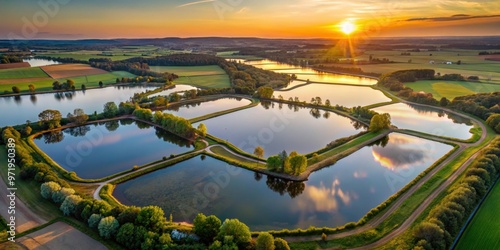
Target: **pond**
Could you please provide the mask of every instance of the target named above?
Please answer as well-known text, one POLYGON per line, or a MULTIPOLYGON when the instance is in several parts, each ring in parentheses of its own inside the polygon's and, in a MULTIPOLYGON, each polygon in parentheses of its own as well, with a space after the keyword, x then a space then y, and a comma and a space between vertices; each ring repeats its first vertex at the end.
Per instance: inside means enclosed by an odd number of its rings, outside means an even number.
POLYGON ((401 134, 391 134, 385 139, 373 145, 365 147, 333 165, 312 174, 307 182, 292 182, 270 177, 232 166, 210 157, 203 159, 199 156, 177 164, 171 167, 157 171, 117 185, 113 194, 123 204, 136 206, 157 205, 163 208, 166 214, 172 213, 175 221, 192 221, 198 212, 214 214, 223 220, 227 218, 237 218, 248 225, 253 230, 289 229, 327 226, 332 227, 340 226, 352 221, 357 221, 373 208, 380 204, 403 187, 450 150, 451 146, 401 134))
POLYGON ((301 68, 301 67, 288 64, 278 63, 278 62, 265 59, 266 60, 250 61, 243 61, 243 63, 255 66, 255 67, 268 70, 271 70, 279 73, 294 74, 296 75, 298 79, 305 81, 309 80, 313 82, 328 83, 350 84, 357 85, 375 85, 377 82, 377 80, 369 78, 348 75, 328 73, 324 72, 317 71, 309 68, 301 68))
POLYGON ((168 157, 189 151, 192 147, 188 141, 159 128, 153 127, 147 124, 130 120, 119 120, 100 124, 95 124, 65 129, 59 132, 40 135, 34 140, 35 144, 63 168, 70 172, 74 171, 80 177, 86 179, 102 178, 120 172, 132 169, 135 164, 139 166, 168 157))
POLYGON ((380 113, 390 113, 392 124, 403 129, 409 129, 426 133, 439 136, 450 137, 460 139, 469 139, 472 135, 469 131, 473 126, 471 120, 466 118, 443 111, 438 109, 402 103, 397 103, 372 109, 380 113))
POLYGON ((251 101, 247 99, 237 98, 222 98, 215 100, 198 102, 194 102, 189 104, 185 104, 180 106, 171 106, 166 110, 164 110, 164 113, 171 113, 175 115, 190 119, 221 111, 244 106, 251 104, 251 101))
POLYGON ((174 85, 174 87, 155 94, 149 95, 149 97, 163 96, 167 96, 173 93, 178 92, 182 92, 192 90, 198 90, 198 88, 188 85, 184 85, 180 84, 178 85, 174 85))
POLYGON ((23 59, 23 62, 28 62, 31 66, 32 67, 38 67, 52 65, 56 64, 60 64, 62 63, 53 60, 41 59, 37 59, 30 57, 32 58, 23 59))
MULTIPOLYGON (((287 152, 296 151, 301 154, 310 153, 325 147, 327 144, 336 139, 356 134, 362 129, 362 126, 348 118, 336 114, 331 112, 327 112, 316 109, 305 108, 292 105, 270 102, 264 102, 258 106, 202 121, 206 126, 209 134, 230 142, 236 146, 249 153, 253 153, 255 147, 260 146, 264 148, 266 157, 277 154, 285 149, 287 152)), ((192 126, 198 126, 199 122, 192 126)))
MULTIPOLYGON (((275 98, 278 98, 280 94, 285 100, 297 97, 302 101, 310 102, 311 98, 321 97, 323 103, 328 99, 333 107, 335 104, 348 107, 360 106, 364 106, 377 103, 388 102, 392 100, 384 95, 381 91, 373 89, 369 87, 361 87, 340 85, 320 84, 309 84, 303 86, 288 90, 274 91, 275 98)), ((294 86, 298 86, 295 83, 294 86)), ((295 81, 291 83, 297 82, 295 81)))
POLYGON ((0 119, 0 127, 11 125, 25 124, 27 120, 34 122, 38 121, 38 114, 47 109, 54 109, 59 110, 64 118, 69 113, 74 111, 74 109, 79 108, 83 109, 87 114, 91 114, 95 111, 99 113, 103 111, 104 104, 111 101, 116 103, 117 105, 121 102, 129 100, 135 93, 139 93, 156 88, 154 87, 108 87, 100 89, 93 89, 82 91, 52 93, 32 95, 27 95, 12 97, 0 97, 0 107, 2 107, 2 115, 0 119))

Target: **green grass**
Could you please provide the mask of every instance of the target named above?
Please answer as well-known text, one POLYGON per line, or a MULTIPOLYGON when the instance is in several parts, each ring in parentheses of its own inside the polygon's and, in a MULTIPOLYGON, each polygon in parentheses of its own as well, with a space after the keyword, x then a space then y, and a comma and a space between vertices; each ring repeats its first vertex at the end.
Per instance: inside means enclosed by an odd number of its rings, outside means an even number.
MULTIPOLYGON (((24 202, 28 208, 41 217, 47 220, 51 220, 57 218, 58 216, 62 216, 62 212, 53 204, 44 199, 40 194, 40 187, 41 183, 39 183, 33 180, 27 181, 19 179, 20 170, 17 166, 15 170, 16 178, 16 188, 17 186, 16 196, 24 202)), ((7 159, 6 148, 3 144, 0 148, 0 159, 2 159, 0 166, 2 170, 0 173, 5 182, 7 175, 7 161, 4 159, 7 159)))
POLYGON ((33 78, 40 78, 49 77, 45 72, 38 67, 32 67, 34 68, 29 67, 31 68, 24 68, 8 69, 4 69, 0 70, 0 79, 14 79, 33 78))
POLYGON ((72 79, 75 83, 75 87, 80 88, 82 83, 86 85, 86 87, 94 87, 98 86, 98 82, 101 81, 105 84, 111 84, 116 83, 116 78, 120 78, 124 77, 129 78, 134 78, 137 76, 136 75, 123 71, 115 71, 109 73, 93 75, 84 76, 76 77, 72 77, 68 78, 58 79, 59 81, 63 81, 67 79, 72 79))
MULTIPOLYGON (((87 88, 98 87, 98 82, 102 80, 104 84, 112 84, 116 82, 116 78, 120 78, 125 77, 131 78, 136 77, 135 75, 124 71, 113 71, 113 72, 102 74, 74 77, 58 79, 61 82, 67 79, 71 79, 75 81, 75 85, 76 89, 81 89, 81 84, 85 84, 87 88)), ((29 85, 32 84, 36 87, 36 92, 45 91, 52 91, 52 84, 56 79, 49 79, 47 80, 37 81, 33 82, 10 84, 0 84, 0 94, 3 94, 5 91, 12 92, 12 86, 18 86, 23 94, 29 92, 29 85)))
POLYGON ((164 72, 174 73, 180 76, 195 76, 218 75, 225 75, 226 73, 224 70, 217 65, 209 65, 205 66, 149 66, 152 71, 163 73, 164 72))
POLYGON ((460 50, 456 49, 450 50, 433 51, 411 52, 411 56, 401 56, 401 52, 406 52, 402 50, 384 51, 366 51, 355 59, 367 60, 370 55, 376 58, 387 58, 397 63, 364 65, 356 65, 366 72, 387 73, 397 70, 421 68, 427 68, 432 69, 442 74, 458 73, 467 76, 475 75, 480 77, 481 81, 496 83, 500 83, 500 62, 490 61, 485 60, 478 55, 479 50, 460 50), (448 61, 453 62, 452 65, 442 64, 448 61), (457 66, 456 61, 461 60, 462 64, 457 66), (434 61, 434 64, 430 64, 429 61, 434 61), (489 77, 493 80, 488 81, 489 77), (411 63, 407 62, 411 59, 411 63))
POLYGON ((112 56, 107 56, 101 55, 101 54, 100 50, 99 52, 96 51, 92 53, 81 52, 77 53, 78 52, 72 53, 51 53, 37 54, 40 56, 45 56, 65 58, 72 58, 78 60, 88 61, 91 58, 108 58, 112 60, 113 61, 118 61, 141 56, 141 53, 135 53, 131 52, 127 53, 115 54, 112 56))
POLYGON ((177 84, 184 84, 202 88, 229 88, 230 86, 230 81, 229 76, 225 75, 211 75, 207 76, 200 76, 180 77, 174 81, 177 84))
MULTIPOLYGON (((247 163, 254 164, 255 162, 231 153, 224 148, 220 146, 215 146, 210 149, 213 153, 214 153, 223 157, 238 161, 243 163, 247 163)), ((263 165, 262 163, 261 165, 263 165)))
POLYGON ((444 97, 448 98, 450 100, 458 96, 463 96, 477 93, 481 93, 496 92, 500 91, 500 84, 488 84, 475 82, 457 81, 446 81, 427 80, 423 81, 419 81, 412 83, 406 83, 405 85, 417 91, 422 91, 433 94, 434 98, 438 100, 444 97))
POLYGON ((496 184, 466 229, 455 249, 459 250, 464 249, 500 249, 500 220, 496 219, 498 209, 500 206, 500 182, 497 182, 496 184))

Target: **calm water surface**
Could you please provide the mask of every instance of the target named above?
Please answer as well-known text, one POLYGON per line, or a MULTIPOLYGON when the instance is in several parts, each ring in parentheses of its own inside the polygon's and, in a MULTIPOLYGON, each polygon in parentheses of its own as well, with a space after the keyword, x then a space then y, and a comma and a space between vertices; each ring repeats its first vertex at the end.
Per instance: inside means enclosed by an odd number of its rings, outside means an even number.
POLYGON ((11 125, 25 124, 28 119, 32 122, 38 121, 38 114, 45 110, 50 109, 59 110, 64 118, 69 113, 74 111, 74 109, 79 108, 83 109, 85 113, 90 114, 95 112, 99 113, 103 111, 104 104, 111 101, 116 103, 117 105, 121 102, 129 100, 135 93, 143 92, 152 89, 156 87, 107 87, 107 88, 61 93, 54 93, 31 95, 25 95, 17 97, 0 97, 0 105, 2 114, 0 118, 0 127, 11 125))
POLYGON ((447 112, 432 108, 402 103, 397 103, 372 109, 380 113, 390 113, 392 123, 399 128, 414 130, 434 135, 457 138, 460 139, 469 139, 472 135, 469 131, 473 126, 470 119, 464 118, 447 112))
MULTIPOLYGON (((310 84, 287 91, 275 91, 274 95, 276 99, 280 95, 286 100, 297 97, 302 101, 310 102, 311 98, 320 97, 322 98, 323 103, 328 99, 333 107, 336 104, 348 107, 360 106, 364 106, 372 104, 391 101, 391 99, 385 96, 381 91, 373 89, 369 87, 361 87, 337 85, 321 84, 310 84)), ((296 81, 292 81, 293 86, 297 86, 296 81)))
POLYGON ((164 157, 189 151, 191 147, 188 141, 169 133, 162 129, 155 128, 143 123, 125 120, 102 123, 66 129, 58 133, 47 133, 35 138, 36 145, 61 166, 68 171, 74 171, 79 177, 87 179, 100 178, 123 171, 130 170, 135 165, 140 166, 147 163, 160 160, 164 157))
POLYGON ((401 134, 392 134, 375 145, 367 146, 331 166, 313 173, 307 182, 291 182, 256 174, 250 171, 230 166, 218 160, 208 157, 203 160, 198 156, 165 169, 159 170, 118 185, 113 193, 120 201, 128 205, 160 205, 167 214, 172 213, 175 221, 192 221, 198 212, 214 214, 223 220, 227 218, 237 218, 247 224, 252 230, 289 229, 327 226, 332 227, 339 226, 351 221, 358 221, 371 209, 381 203, 408 183, 424 170, 453 148, 447 145, 401 134))
MULTIPOLYGON (((284 150, 290 152, 295 150, 299 153, 303 154, 312 152, 324 147, 330 142, 336 139, 352 135, 360 132, 362 128, 350 119, 331 112, 327 112, 315 109, 305 108, 285 104, 271 103, 262 103, 261 105, 210 119, 201 122, 207 126, 208 133, 217 137, 223 140, 227 140, 243 150, 252 154, 256 146, 260 146, 264 148, 266 156, 274 155, 284 150)), ((196 127, 199 123, 193 124, 196 127)))
POLYGON ((169 113, 189 119, 202 116, 213 113, 230 109, 244 106, 248 105, 252 102, 248 99, 236 98, 223 98, 215 100, 202 102, 197 102, 189 104, 178 106, 172 106, 163 112, 165 113, 169 113))

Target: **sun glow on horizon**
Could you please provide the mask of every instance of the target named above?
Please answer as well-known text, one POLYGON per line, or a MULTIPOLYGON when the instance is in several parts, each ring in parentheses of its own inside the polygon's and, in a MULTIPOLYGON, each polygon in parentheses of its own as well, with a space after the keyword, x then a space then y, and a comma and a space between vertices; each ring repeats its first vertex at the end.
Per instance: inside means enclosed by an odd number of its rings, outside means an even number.
POLYGON ((340 24, 339 25, 340 29, 344 34, 349 35, 355 31, 357 27, 356 26, 353 22, 349 21, 345 21, 340 24))

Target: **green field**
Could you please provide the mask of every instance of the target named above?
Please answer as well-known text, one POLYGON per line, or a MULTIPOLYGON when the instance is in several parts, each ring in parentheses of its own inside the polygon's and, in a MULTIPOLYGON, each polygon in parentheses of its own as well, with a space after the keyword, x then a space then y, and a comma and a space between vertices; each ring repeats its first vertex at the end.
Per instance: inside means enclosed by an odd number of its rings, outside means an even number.
POLYGON ((413 89, 418 92, 422 91, 433 94, 434 98, 438 100, 444 97, 448 98, 450 100, 458 96, 463 96, 477 93, 481 93, 496 92, 500 91, 500 84, 486 84, 474 82, 458 81, 445 81, 427 80, 425 81, 419 81, 412 83, 406 83, 405 85, 413 89))
MULTIPOLYGON (((127 78, 137 77, 130 73, 123 71, 114 71, 109 73, 103 74, 85 76, 75 77, 68 78, 75 81, 75 87, 80 90, 81 84, 85 84, 87 88, 93 87, 97 87, 100 80, 105 84, 112 84, 116 82, 116 78, 129 77, 127 78)), ((0 84, 0 94, 2 94, 6 91, 11 92, 13 86, 20 87, 21 93, 28 92, 28 86, 31 84, 35 85, 36 91, 48 91, 52 90, 52 83, 56 80, 49 78, 45 80, 30 82, 9 84, 0 84)), ((61 79, 56 79, 61 82, 66 80, 66 78, 61 79)))
POLYGON ((210 75, 206 76, 188 76, 180 77, 174 81, 177 84, 184 84, 202 88, 229 88, 230 86, 230 80, 228 76, 226 75, 210 75))
POLYGON ((28 68, 7 69, 4 69, 0 70, 0 79, 13 79, 32 78, 40 78, 49 77, 45 72, 38 67, 32 67, 34 68, 28 68))
POLYGON ((217 65, 210 65, 206 66, 149 66, 152 71, 163 73, 164 72, 174 73, 180 76, 194 76, 217 75, 225 75, 226 73, 224 70, 217 65))
MULTIPOLYGON (((124 77, 129 78, 134 78, 137 76, 136 75, 123 71, 113 71, 113 72, 102 74, 74 77, 68 78, 68 79, 72 79, 75 83, 75 87, 79 88, 81 84, 86 84, 87 87, 96 86, 98 86, 98 82, 101 81, 105 84, 109 84, 116 83, 116 78, 120 78, 124 77)), ((57 79, 60 81, 64 81, 67 79, 66 78, 62 79, 57 79)))
POLYGON ((442 74, 459 73, 466 77, 474 75, 479 77, 483 82, 500 83, 500 62, 488 61, 477 55, 479 51, 475 50, 457 50, 426 51, 418 52, 408 52, 412 54, 406 57, 400 54, 406 50, 382 51, 365 51, 363 55, 357 56, 355 60, 368 60, 369 56, 381 59, 386 58, 396 63, 361 65, 354 65, 361 68, 366 72, 387 73, 398 70, 411 69, 417 68, 421 69, 425 68, 432 69, 442 74), (444 62, 451 62, 454 64, 448 65, 444 62), (461 65, 456 64, 460 59, 461 65), (429 63, 433 60, 433 64, 429 63))
POLYGON ((467 227, 464 233, 460 239, 455 249, 459 250, 464 249, 500 249, 500 221, 498 218, 497 213, 500 206, 500 182, 497 182, 484 202, 479 209, 469 225, 467 227))

